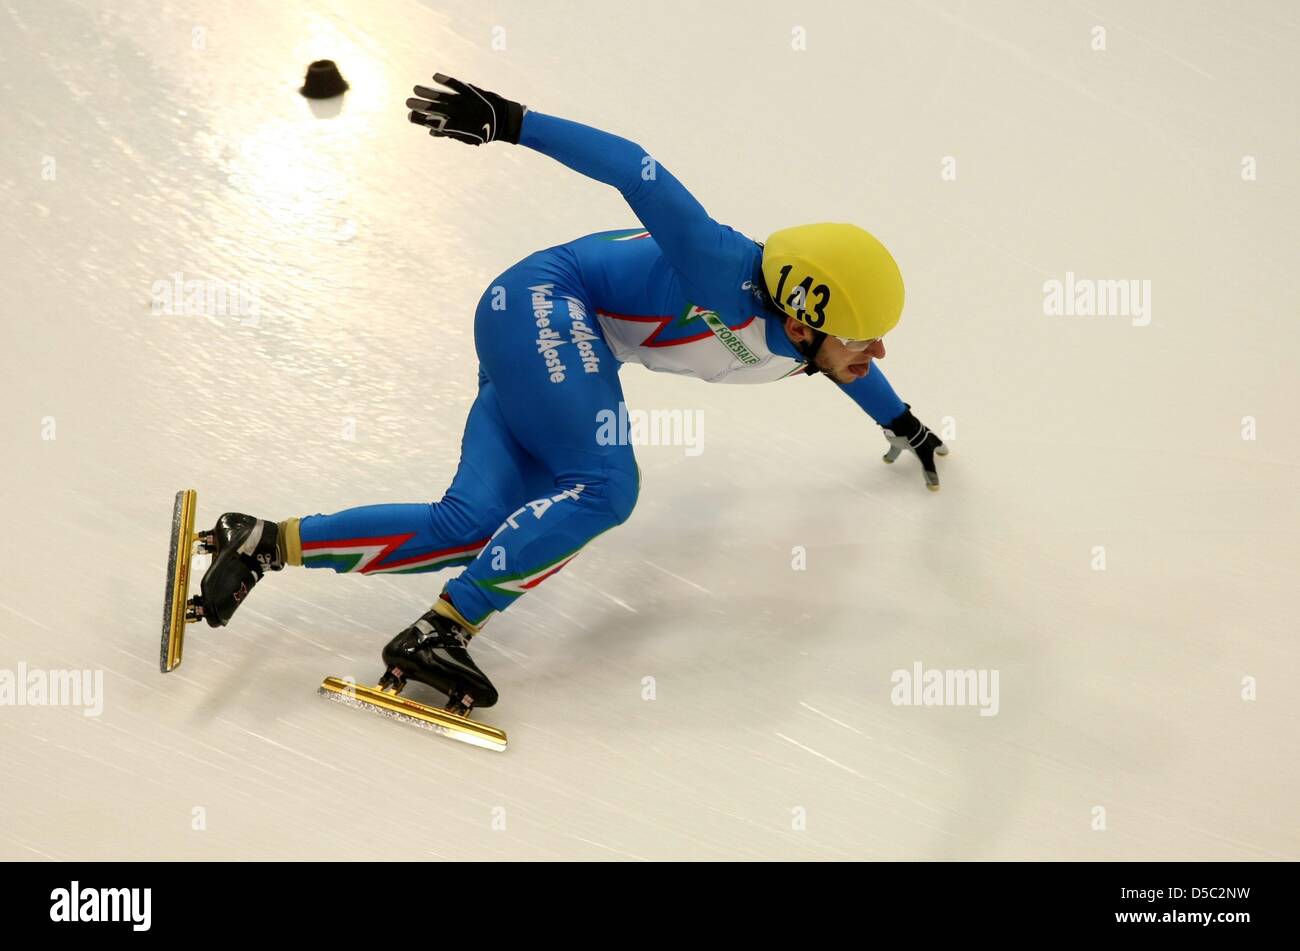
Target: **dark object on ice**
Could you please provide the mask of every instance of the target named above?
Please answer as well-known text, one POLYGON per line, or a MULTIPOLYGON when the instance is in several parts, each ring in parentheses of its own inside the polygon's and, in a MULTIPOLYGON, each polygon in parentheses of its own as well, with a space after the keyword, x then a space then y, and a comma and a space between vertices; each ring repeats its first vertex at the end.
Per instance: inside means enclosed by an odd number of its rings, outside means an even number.
POLYGON ((343 94, 350 87, 341 75, 336 64, 331 60, 320 60, 311 63, 308 67, 304 83, 299 92, 305 97, 312 99, 329 99, 343 94))

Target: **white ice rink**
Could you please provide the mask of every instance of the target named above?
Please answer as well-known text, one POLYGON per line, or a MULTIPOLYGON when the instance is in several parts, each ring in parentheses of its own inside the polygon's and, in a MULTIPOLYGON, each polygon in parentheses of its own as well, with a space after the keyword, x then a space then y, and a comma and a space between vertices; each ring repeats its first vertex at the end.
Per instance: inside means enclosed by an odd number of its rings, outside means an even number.
POLYGON ((1300 242, 1300 11, 1291 3, 534 3, 0 0, 0 386, 3 390, 0 669, 103 671, 102 715, 73 706, 0 705, 0 858, 190 858, 633 859, 1300 858, 1296 577, 1300 556, 1296 255, 1300 242), (617 193, 528 150, 434 141, 407 123, 402 100, 437 69, 637 141, 671 169, 717 218, 756 238, 805 220, 864 224, 894 249, 908 284, 908 306, 882 367, 922 421, 953 431, 939 494, 927 493, 913 457, 885 467, 881 431, 824 378, 728 388, 628 367, 622 377, 632 407, 702 411, 705 451, 643 447, 641 502, 631 519, 487 627, 474 652, 504 697, 480 718, 509 730, 511 750, 495 755, 320 700, 314 690, 325 674, 374 680, 381 645, 430 605, 443 576, 366 578, 292 569, 265 579, 228 629, 191 628, 183 667, 163 677, 156 659, 172 494, 196 487, 202 524, 229 508, 277 519, 374 502, 436 500, 450 479, 475 382, 471 313, 488 281, 530 251, 593 231, 637 224, 617 193), (998 671, 1000 709, 892 704, 891 672, 914 665, 998 671), (1043 284, 1069 272, 1081 279, 1150 281, 1150 319, 1045 315, 1043 284), (153 315, 152 286, 175 275, 255 285, 259 317, 153 315), (316 115, 296 90, 307 62, 332 56, 352 86, 338 115, 316 115))

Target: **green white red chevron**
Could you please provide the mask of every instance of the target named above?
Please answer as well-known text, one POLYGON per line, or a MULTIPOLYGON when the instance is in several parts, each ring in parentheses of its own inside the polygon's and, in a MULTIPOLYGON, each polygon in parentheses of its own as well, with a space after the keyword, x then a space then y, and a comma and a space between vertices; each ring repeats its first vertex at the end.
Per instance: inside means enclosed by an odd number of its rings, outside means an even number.
POLYGON ((487 542, 487 538, 460 545, 430 551, 395 559, 390 557, 413 537, 414 532, 400 535, 308 542, 302 544, 303 565, 310 567, 330 567, 339 572, 382 573, 409 573, 426 572, 472 561, 487 542))
POLYGON ((580 549, 572 551, 549 563, 531 572, 500 576, 489 579, 484 579, 477 582, 480 586, 496 593, 516 597, 534 588, 542 582, 559 571, 575 557, 580 549))

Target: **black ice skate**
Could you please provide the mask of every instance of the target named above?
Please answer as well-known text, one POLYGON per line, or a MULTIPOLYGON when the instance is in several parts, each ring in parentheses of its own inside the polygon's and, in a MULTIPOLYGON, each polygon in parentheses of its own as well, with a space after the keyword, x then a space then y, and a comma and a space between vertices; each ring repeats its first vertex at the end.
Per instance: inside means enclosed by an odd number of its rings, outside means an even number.
POLYGON ((491 707, 498 701, 497 690, 469 656, 467 648, 469 635, 454 621, 431 610, 394 638, 381 652, 387 669, 379 684, 400 693, 407 679, 423 683, 448 696, 448 710, 465 715, 474 707, 491 707))
POLYGON ((267 570, 280 570, 284 565, 278 549, 278 525, 235 513, 224 514, 211 531, 195 533, 196 491, 183 490, 175 495, 160 651, 160 671, 167 673, 181 664, 186 624, 205 619, 213 628, 226 624, 252 588, 267 570), (201 595, 189 597, 192 556, 196 552, 213 554, 213 560, 201 579, 201 595))
POLYGON ((200 549, 213 553, 213 560, 201 579, 201 594, 198 600, 198 615, 212 627, 225 626, 266 571, 280 571, 284 566, 278 547, 278 524, 239 513, 224 513, 212 530, 199 536, 200 549))
POLYGON ((361 686, 349 680, 332 677, 326 679, 318 692, 330 699, 379 712, 464 742, 499 751, 506 749, 506 734, 501 730, 469 719, 469 714, 474 707, 490 707, 498 701, 497 690, 470 657, 467 648, 470 635, 456 622, 432 609, 390 641, 382 653, 386 669, 376 688, 361 686), (408 681, 420 681, 448 697, 446 705, 441 709, 399 696, 408 681))

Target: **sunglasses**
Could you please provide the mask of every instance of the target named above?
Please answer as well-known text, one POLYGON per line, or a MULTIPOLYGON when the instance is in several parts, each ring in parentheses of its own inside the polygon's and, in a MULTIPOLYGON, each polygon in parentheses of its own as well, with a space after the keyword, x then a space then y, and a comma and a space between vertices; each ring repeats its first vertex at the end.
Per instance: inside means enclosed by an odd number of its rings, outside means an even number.
POLYGON ((881 339, 880 337, 863 340, 857 340, 839 337, 834 338, 847 349, 851 351, 859 352, 864 351, 869 348, 872 344, 881 339))

